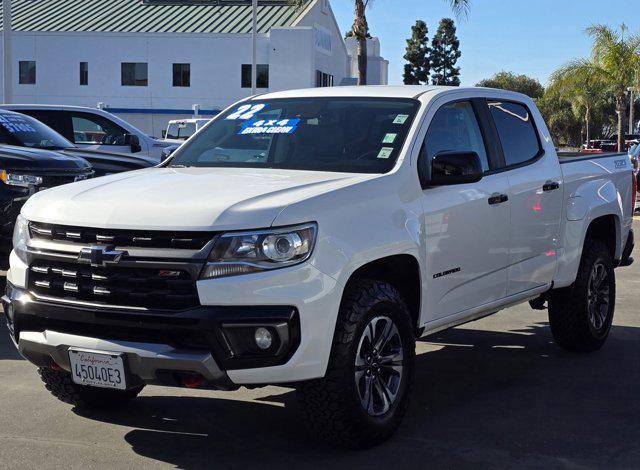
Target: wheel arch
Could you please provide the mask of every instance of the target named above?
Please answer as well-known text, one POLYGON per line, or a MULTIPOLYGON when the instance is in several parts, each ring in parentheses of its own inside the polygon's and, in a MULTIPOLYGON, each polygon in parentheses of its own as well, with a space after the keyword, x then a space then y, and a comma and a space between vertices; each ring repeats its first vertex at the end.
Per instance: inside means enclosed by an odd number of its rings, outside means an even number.
POLYGON ((589 216, 579 220, 568 220, 565 229, 565 243, 558 262, 558 267, 554 282, 556 288, 566 287, 572 284, 576 279, 584 247, 585 241, 589 239, 597 239, 603 242, 609 249, 614 264, 621 259, 623 247, 622 242, 622 230, 621 219, 616 213, 594 210, 589 216))
POLYGON ((354 282, 366 279, 387 282, 396 288, 403 297, 410 311, 412 324, 417 331, 419 323, 422 297, 421 286, 422 284, 420 266, 418 259, 414 256, 410 254, 397 254, 373 260, 366 263, 358 267, 349 277, 345 285, 343 296, 354 282))
POLYGON ((613 214, 599 216, 592 220, 588 226, 585 235, 584 240, 591 239, 596 239, 602 241, 609 250, 612 260, 619 260, 622 255, 622 247, 620 241, 621 224, 618 216, 613 214))

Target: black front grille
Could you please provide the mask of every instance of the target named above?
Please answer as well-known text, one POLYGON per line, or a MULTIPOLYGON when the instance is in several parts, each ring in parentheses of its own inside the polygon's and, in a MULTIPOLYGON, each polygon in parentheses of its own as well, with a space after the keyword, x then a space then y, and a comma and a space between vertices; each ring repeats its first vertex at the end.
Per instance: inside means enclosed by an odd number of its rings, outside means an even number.
POLYGON ((69 241, 86 244, 107 244, 122 247, 139 247, 185 249, 201 250, 216 234, 212 232, 149 231, 145 230, 106 229, 55 225, 31 222, 30 227, 31 236, 36 239, 43 239, 69 241))
POLYGON ((74 174, 68 174, 66 175, 42 175, 42 181, 41 187, 45 188, 49 188, 75 182, 81 179, 86 179, 88 175, 74 174))
POLYGON ((116 265, 104 267, 94 267, 73 262, 38 259, 31 264, 28 278, 29 290, 40 296, 53 297, 62 301, 82 301, 103 305, 107 307, 122 306, 139 307, 162 310, 182 310, 198 306, 199 302, 195 282, 190 273, 185 270, 168 268, 164 269, 140 267, 127 267, 116 265))

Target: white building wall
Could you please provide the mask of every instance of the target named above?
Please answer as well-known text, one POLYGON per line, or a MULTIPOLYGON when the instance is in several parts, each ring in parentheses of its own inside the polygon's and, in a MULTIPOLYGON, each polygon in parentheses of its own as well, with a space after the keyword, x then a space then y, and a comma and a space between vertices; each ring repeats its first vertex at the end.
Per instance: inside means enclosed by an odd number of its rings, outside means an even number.
MULTIPOLYGON (((389 62, 380 55, 380 43, 377 37, 367 38, 367 84, 372 85, 388 85, 388 68, 389 62)), ((352 77, 359 77, 357 60, 358 52, 357 40, 354 38, 346 38, 345 44, 349 57, 349 75, 352 77)))
MULTIPOLYGON (((116 113, 144 131, 159 136, 169 120, 190 117, 192 104, 199 104, 204 116, 207 111, 223 109, 236 100, 249 96, 252 89, 241 87, 241 65, 251 63, 251 34, 209 34, 66 32, 13 32, 13 103, 62 104, 96 107, 99 102, 105 103, 108 109, 145 111, 116 113), (148 64, 148 87, 121 86, 121 66, 122 62, 144 62, 148 64), (191 67, 191 87, 172 87, 172 63, 189 63, 191 67), (37 76, 36 85, 20 85, 18 61, 36 60, 37 76), (89 62, 89 85, 79 86, 79 62, 89 62)), ((273 28, 269 33, 258 35, 257 64, 269 64, 269 89, 258 89, 258 93, 296 88, 315 87, 316 70, 333 75, 335 86, 352 72, 352 63, 328 0, 317 0, 292 28, 273 28)), ((386 83, 386 69, 370 68, 371 83, 386 83)))

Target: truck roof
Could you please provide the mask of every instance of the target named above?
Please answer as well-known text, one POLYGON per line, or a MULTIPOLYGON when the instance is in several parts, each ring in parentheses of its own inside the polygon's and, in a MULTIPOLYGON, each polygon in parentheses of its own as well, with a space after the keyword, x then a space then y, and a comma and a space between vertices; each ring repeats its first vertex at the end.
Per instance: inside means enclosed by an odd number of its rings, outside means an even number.
MULTIPOLYGON (((476 90, 480 93, 491 89, 476 87, 457 87, 443 86, 409 85, 393 86, 385 85, 377 86, 350 86, 324 87, 281 91, 263 94, 254 96, 254 99, 269 99, 301 97, 377 97, 400 98, 415 98, 429 92, 434 96, 449 91, 457 90, 462 91, 469 91, 476 90)), ((498 90, 504 93, 512 94, 514 93, 503 90, 498 90)))

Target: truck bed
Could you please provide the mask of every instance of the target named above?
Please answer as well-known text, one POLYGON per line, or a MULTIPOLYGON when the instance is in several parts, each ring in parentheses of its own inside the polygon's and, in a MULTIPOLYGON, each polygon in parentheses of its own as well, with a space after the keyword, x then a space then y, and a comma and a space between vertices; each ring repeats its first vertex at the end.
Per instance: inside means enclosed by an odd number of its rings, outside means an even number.
POLYGON ((592 153, 570 152, 558 152, 558 156, 560 164, 575 162, 575 161, 590 160, 620 156, 626 156, 626 153, 609 152, 597 153, 592 153))

